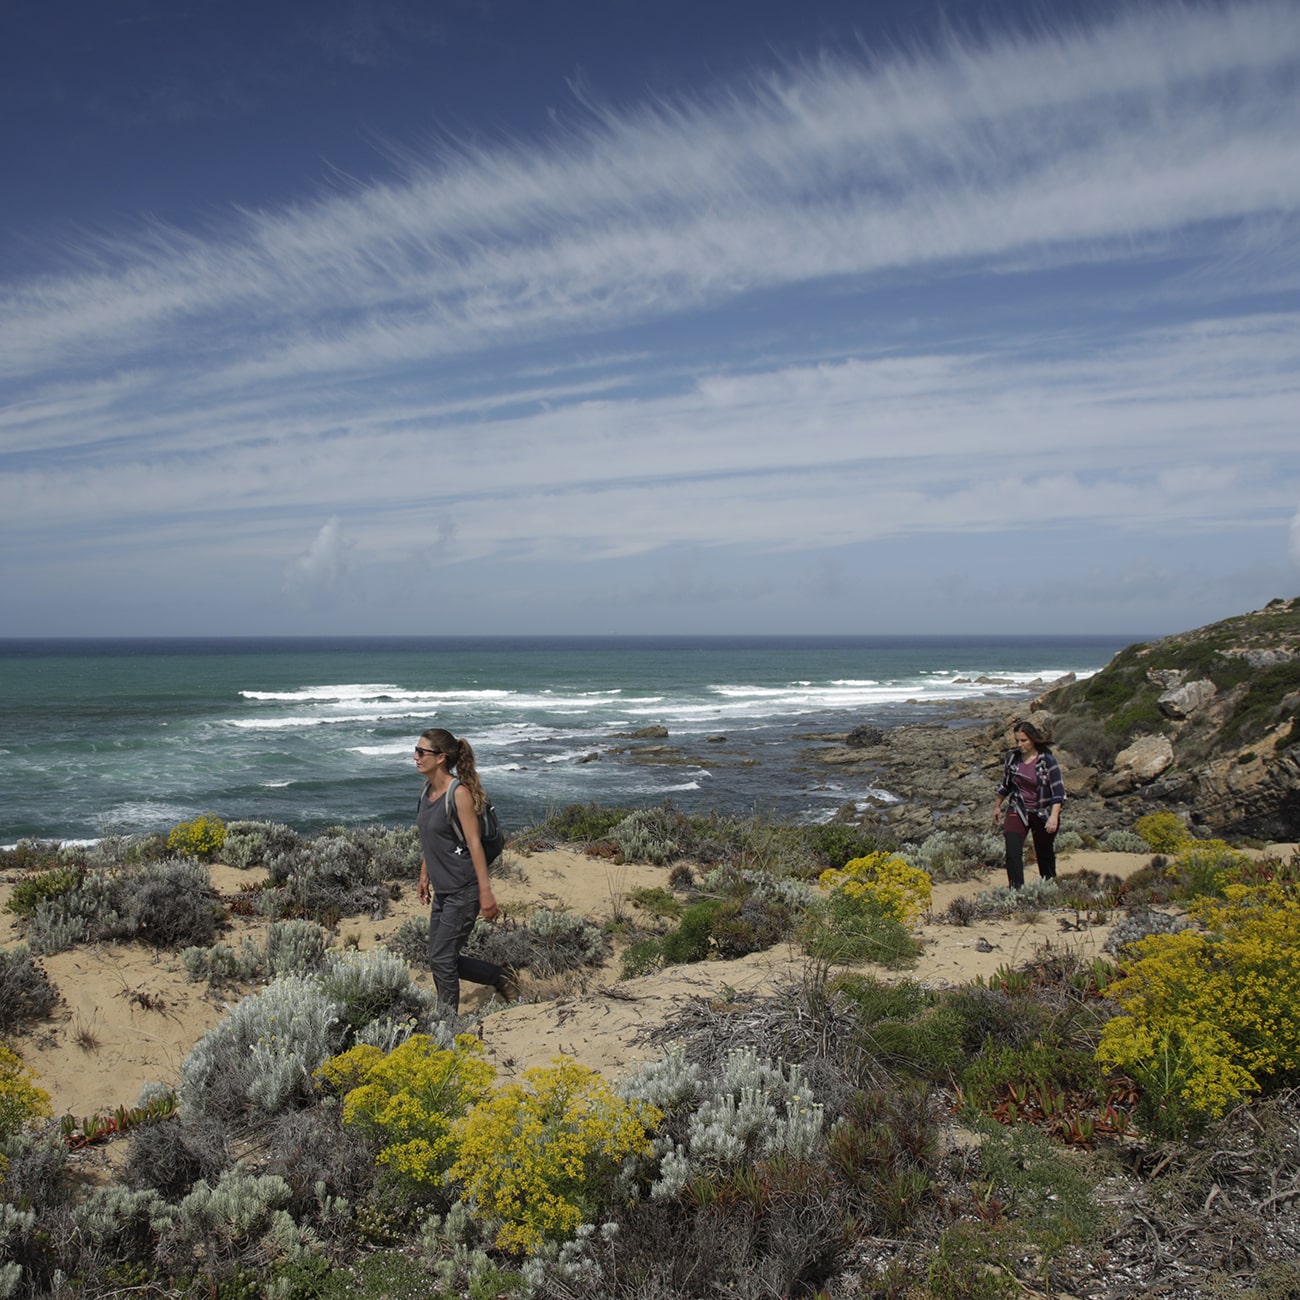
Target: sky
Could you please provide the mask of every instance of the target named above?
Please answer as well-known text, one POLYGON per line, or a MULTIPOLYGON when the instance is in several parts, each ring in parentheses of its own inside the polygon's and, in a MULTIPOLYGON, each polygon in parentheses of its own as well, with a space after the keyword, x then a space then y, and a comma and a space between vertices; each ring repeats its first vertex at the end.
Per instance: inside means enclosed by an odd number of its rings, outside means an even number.
POLYGON ((1124 4, 933 0, 9 0, 0 19, 0 636, 440 634, 1165 634, 1243 612, 1300 591, 1300 6, 1289 0, 1124 4))

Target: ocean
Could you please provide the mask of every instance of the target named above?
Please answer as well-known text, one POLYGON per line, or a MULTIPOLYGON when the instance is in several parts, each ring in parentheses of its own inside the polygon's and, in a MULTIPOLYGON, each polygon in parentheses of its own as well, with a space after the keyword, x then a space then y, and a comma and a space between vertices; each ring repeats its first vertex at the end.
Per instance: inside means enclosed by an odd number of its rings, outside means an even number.
POLYGON ((933 716, 949 703, 993 694, 1020 699, 1064 673, 1090 674, 1135 638, 594 638, 586 637, 0 641, 0 845, 24 839, 88 840, 115 833, 163 830, 202 813, 277 821, 305 832, 333 824, 409 823, 420 787, 410 756, 418 733, 433 724, 470 738, 484 782, 508 828, 517 828, 571 802, 640 806, 668 801, 685 812, 759 813, 785 820, 826 821, 845 803, 884 791, 803 771, 798 759, 812 733, 844 732, 861 723, 889 726, 933 716), (626 734, 648 727, 666 727, 666 740, 633 740, 626 734), (668 749, 650 762, 632 751, 653 743, 668 749))

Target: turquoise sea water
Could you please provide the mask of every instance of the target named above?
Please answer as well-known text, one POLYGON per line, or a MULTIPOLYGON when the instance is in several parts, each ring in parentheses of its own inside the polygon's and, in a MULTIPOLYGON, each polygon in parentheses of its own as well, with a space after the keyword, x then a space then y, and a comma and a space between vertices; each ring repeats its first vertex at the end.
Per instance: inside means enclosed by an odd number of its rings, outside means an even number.
POLYGON ((819 820, 871 791, 863 783, 826 786, 798 762, 808 733, 842 731, 864 722, 888 725, 933 715, 936 704, 981 695, 1025 696, 1040 680, 1095 671, 1133 638, 883 638, 367 639, 155 641, 0 641, 0 845, 25 837, 84 839, 115 832, 165 829, 200 812, 276 820, 306 831, 334 823, 409 822, 419 788, 410 755, 418 732, 435 724, 472 740, 482 776, 509 827, 571 802, 641 805, 669 800, 685 811, 763 812, 790 819, 819 820), (652 725, 664 726, 684 761, 660 766, 634 760, 624 733, 652 725))

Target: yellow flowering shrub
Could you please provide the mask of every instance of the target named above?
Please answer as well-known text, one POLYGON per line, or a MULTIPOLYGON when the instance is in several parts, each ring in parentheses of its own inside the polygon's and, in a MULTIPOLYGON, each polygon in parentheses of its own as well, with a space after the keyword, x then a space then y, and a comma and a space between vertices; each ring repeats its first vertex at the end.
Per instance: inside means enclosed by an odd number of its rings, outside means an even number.
POLYGON ((220 817, 214 814, 202 814, 191 821, 178 823, 169 833, 167 839, 167 849, 182 855, 202 860, 211 859, 225 843, 226 829, 220 817))
POLYGON ((819 876, 819 885, 834 896, 870 907, 892 917, 904 925, 910 925, 930 909, 932 884, 929 874, 908 864, 902 857, 882 851, 848 861, 842 869, 829 869, 819 876))
POLYGON ((50 1096, 36 1082, 36 1076, 7 1045, 0 1043, 0 1140, 17 1134, 29 1121, 52 1116, 50 1096))
POLYGON ((492 1066, 482 1059, 480 1042, 471 1035, 458 1036, 452 1049, 439 1048, 428 1035, 413 1035, 389 1053, 368 1045, 357 1046, 321 1065, 316 1077, 343 1095, 343 1122, 361 1131, 378 1150, 376 1160, 411 1183, 439 1186, 455 1154, 452 1125, 488 1093, 494 1074, 492 1066))
POLYGON ((1097 1051, 1098 1060, 1127 1069, 1144 1089, 1144 1108, 1158 1125, 1171 1129, 1216 1117, 1248 1095, 1263 1091, 1300 1070, 1300 901, 1283 885, 1252 886, 1227 884, 1224 898, 1198 898, 1191 910, 1205 929, 1152 935, 1135 945, 1139 956, 1126 975, 1106 988, 1124 1011, 1104 1027, 1097 1051))
POLYGON ((1153 851, 1159 853, 1176 852, 1192 838, 1191 833, 1179 818, 1172 811, 1164 810, 1145 815, 1136 821, 1135 830, 1153 851))
POLYGON ((464 1197, 479 1217, 501 1221, 495 1242, 500 1249, 528 1252, 547 1239, 561 1239, 571 1234, 595 1208, 626 1157, 652 1154, 647 1132, 660 1122, 661 1113, 647 1102, 622 1100, 596 1072, 567 1057, 556 1057, 552 1066, 528 1069, 521 1083, 509 1085, 478 1105, 453 1126, 459 1153, 448 1177, 462 1186, 464 1197))

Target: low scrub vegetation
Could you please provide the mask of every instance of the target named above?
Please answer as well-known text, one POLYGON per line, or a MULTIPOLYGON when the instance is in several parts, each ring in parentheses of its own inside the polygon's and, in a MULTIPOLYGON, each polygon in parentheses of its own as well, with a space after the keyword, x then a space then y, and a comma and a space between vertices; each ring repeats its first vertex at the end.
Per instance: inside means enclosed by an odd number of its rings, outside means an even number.
POLYGON ((177 1097, 160 1089, 83 1124, 52 1124, 41 1082, 5 1047, 0 1057, 0 1294, 68 1300, 75 1295, 320 1297, 393 1296, 661 1300, 677 1297, 857 1296, 893 1300, 1097 1292, 1217 1294, 1224 1240, 1282 1295, 1299 1245, 1286 1189, 1299 1179, 1300 858, 1255 857, 1149 818, 1119 842, 1151 856, 1128 881, 1087 872, 976 894, 943 918, 954 923, 1051 910, 1066 928, 1113 921, 1105 954, 1092 959, 1052 943, 959 987, 926 986, 903 974, 918 952, 917 924, 931 915, 934 879, 960 878, 998 847, 953 836, 893 847, 847 828, 806 828, 577 807, 527 834, 526 844, 563 842, 663 866, 663 884, 632 892, 622 919, 607 929, 562 909, 475 931, 473 952, 547 976, 602 962, 618 940, 625 975, 789 943, 806 953, 803 978, 762 997, 730 991, 689 1004, 644 1043, 643 1062, 612 1081, 570 1056, 500 1081, 467 1026, 443 1022, 418 970, 428 947, 423 922, 405 924, 386 949, 329 948, 309 892, 361 909, 413 872, 409 836, 376 828, 306 839, 265 823, 232 823, 222 848, 270 874, 264 941, 216 941, 223 913, 198 854, 107 863, 28 851, 10 906, 32 943, 0 954, 9 1033, 49 1013, 57 997, 32 953, 53 934, 74 942, 105 935, 176 948, 196 979, 265 982, 233 1005, 183 1060, 177 1097), (73 1193, 69 1149, 113 1136, 125 1146, 119 1183, 73 1193), (1183 1242, 1178 1260, 1150 1250, 1151 1235, 1183 1242))

